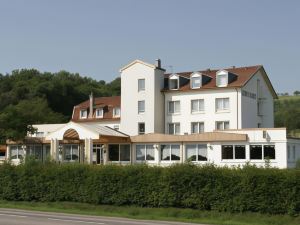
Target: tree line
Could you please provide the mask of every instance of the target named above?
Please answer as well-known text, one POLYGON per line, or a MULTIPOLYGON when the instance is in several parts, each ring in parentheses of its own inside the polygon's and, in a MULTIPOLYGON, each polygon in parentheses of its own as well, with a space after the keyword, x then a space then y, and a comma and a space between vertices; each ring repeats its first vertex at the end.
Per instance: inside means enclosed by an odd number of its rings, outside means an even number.
POLYGON ((89 94, 93 92, 95 96, 111 96, 120 95, 120 77, 108 83, 103 80, 98 81, 94 79, 80 76, 78 73, 70 73, 66 71, 61 71, 57 73, 43 72, 33 69, 13 70, 10 74, 4 75, 0 74, 0 143, 4 143, 6 139, 22 139, 28 131, 33 131, 29 124, 58 123, 69 122, 73 110, 73 106, 78 104, 88 99, 89 94))
MULTIPOLYGON (((121 86, 120 77, 108 83, 103 80, 98 81, 91 78, 81 76, 77 73, 72 73, 65 71, 61 71, 57 73, 43 72, 34 69, 13 70, 10 74, 4 75, 0 74, 0 143, 4 143, 8 139, 22 139, 28 131, 33 131, 29 124, 60 123, 69 122, 72 112, 74 106, 88 99, 89 94, 93 92, 95 97, 120 95, 121 86)), ((290 134, 296 134, 300 129, 300 98, 296 97, 286 98, 279 97, 275 102, 275 127, 287 127, 290 134)), ((294 95, 299 95, 298 91, 294 91, 294 95)))

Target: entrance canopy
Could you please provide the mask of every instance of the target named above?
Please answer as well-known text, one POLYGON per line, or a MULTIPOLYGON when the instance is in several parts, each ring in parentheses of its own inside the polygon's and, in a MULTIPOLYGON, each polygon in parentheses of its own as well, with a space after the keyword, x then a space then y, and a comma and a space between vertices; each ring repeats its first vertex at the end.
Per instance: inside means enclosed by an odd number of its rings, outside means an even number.
POLYGON ((74 140, 95 139, 100 139, 100 136, 104 136, 121 137, 127 138, 128 136, 127 135, 106 126, 102 126, 96 123, 76 123, 71 121, 64 126, 53 132, 49 134, 44 138, 47 140, 55 139, 60 140, 69 139, 74 140))

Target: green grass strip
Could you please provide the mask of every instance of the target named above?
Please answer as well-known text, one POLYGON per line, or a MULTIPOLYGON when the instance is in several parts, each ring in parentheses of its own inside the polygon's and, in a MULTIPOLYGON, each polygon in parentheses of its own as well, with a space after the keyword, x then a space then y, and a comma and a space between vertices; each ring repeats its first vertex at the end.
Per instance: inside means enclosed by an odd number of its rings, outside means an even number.
POLYGON ((0 201, 0 208, 10 208, 30 210, 38 211, 68 213, 86 215, 101 216, 120 217, 136 219, 175 221, 197 223, 227 225, 300 225, 300 217, 294 217, 287 215, 268 215, 256 213, 230 213, 210 211, 203 211, 192 209, 164 208, 145 208, 129 206, 119 206, 97 205, 81 203, 61 202, 52 202, 48 203, 36 202, 18 202, 0 201))

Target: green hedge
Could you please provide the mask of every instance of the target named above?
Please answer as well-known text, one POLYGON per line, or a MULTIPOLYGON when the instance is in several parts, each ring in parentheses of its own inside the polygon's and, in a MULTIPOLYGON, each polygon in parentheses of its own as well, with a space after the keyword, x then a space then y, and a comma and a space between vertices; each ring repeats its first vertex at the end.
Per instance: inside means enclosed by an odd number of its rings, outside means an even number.
POLYGON ((6 164, 0 166, 0 199, 16 201, 41 201, 45 202, 58 201, 80 202, 98 204, 127 205, 134 205, 148 207, 169 207, 192 208, 204 210, 212 210, 234 212, 243 212, 247 211, 276 214, 300 214, 300 170, 293 169, 287 170, 257 168, 253 167, 237 168, 233 169, 216 167, 212 165, 204 166, 194 166, 189 164, 172 166, 167 168, 157 167, 148 167, 144 165, 122 166, 94 166, 74 164, 58 165, 54 163, 44 164, 33 162, 18 166, 6 164))

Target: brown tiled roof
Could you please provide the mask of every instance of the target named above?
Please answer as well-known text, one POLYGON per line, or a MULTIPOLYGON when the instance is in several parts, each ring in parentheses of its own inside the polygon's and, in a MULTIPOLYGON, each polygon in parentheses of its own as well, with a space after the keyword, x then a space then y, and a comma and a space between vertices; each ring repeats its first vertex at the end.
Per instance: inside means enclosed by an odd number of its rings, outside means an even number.
MULTIPOLYGON (((244 86, 257 71, 261 68, 262 68, 262 65, 258 65, 254 66, 242 67, 233 68, 235 67, 224 69, 225 70, 236 75, 237 75, 237 79, 229 84, 228 85, 227 87, 221 87, 224 88, 233 88, 240 87, 244 86)), ((204 71, 196 71, 198 72, 211 77, 212 78, 209 82, 205 84, 199 89, 192 89, 190 88, 190 84, 189 82, 181 87, 177 90, 162 89, 164 90, 162 91, 184 91, 197 90, 197 91, 205 89, 209 89, 222 88, 216 86, 216 72, 220 70, 206 70, 204 71)), ((190 78, 190 76, 195 72, 183 72, 181 73, 175 73, 178 75, 183 77, 190 78)), ((165 74, 165 78, 167 78, 172 74, 165 74)))
MULTIPOLYGON (((94 108, 93 117, 91 118, 84 119, 80 119, 80 110, 83 109, 87 109, 89 110, 89 100, 83 102, 75 106, 73 112, 72 121, 80 122, 80 121, 84 122, 91 121, 103 121, 120 120, 120 118, 114 118, 113 115, 113 109, 116 107, 120 107, 121 105, 121 97, 119 96, 114 96, 110 97, 98 97, 94 98, 94 105, 93 103, 94 108), (103 118, 96 118, 95 113, 95 109, 98 108, 103 108, 104 111, 103 118)), ((89 111, 88 113, 89 116, 89 111)))

